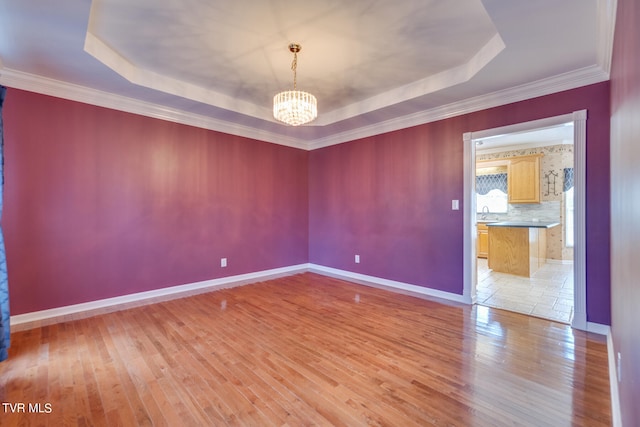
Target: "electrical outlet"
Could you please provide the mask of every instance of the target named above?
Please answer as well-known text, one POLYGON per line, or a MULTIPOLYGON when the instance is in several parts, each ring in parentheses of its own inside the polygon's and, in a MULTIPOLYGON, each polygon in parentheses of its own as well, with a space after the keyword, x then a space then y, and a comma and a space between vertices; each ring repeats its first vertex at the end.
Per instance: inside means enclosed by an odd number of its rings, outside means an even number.
POLYGON ((459 210, 459 200, 452 200, 452 210, 459 210))
POLYGON ((359 255, 355 255, 355 263, 360 263, 360 257, 359 255))
POLYGON ((227 258, 221 258, 220 265, 222 267, 227 267, 227 258))

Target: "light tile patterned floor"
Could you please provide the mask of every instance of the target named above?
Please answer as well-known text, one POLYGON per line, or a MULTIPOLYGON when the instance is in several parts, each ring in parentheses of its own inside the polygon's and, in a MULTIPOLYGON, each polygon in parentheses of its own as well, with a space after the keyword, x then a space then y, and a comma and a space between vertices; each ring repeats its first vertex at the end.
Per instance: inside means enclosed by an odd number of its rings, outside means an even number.
POLYGON ((530 278, 494 272, 488 268, 486 259, 478 259, 477 303, 479 304, 549 319, 570 324, 573 316, 573 265, 547 263, 530 278))

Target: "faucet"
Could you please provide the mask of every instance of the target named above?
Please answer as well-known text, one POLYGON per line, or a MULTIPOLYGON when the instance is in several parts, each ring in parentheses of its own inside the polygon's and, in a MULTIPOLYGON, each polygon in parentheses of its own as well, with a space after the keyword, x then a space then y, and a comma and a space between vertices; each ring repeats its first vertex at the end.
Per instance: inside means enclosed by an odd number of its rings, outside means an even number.
POLYGON ((491 213, 490 212, 489 208, 486 205, 482 207, 482 212, 481 219, 484 220, 487 218, 487 214, 491 213))

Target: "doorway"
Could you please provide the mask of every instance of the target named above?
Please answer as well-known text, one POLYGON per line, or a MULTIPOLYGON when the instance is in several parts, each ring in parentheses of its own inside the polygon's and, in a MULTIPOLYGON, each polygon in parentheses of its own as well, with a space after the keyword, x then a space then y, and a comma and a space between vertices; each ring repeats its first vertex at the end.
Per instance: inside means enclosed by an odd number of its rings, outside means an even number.
MULTIPOLYGON (((477 272, 476 295, 477 304, 502 309, 570 324, 573 314, 573 212, 570 208, 573 204, 573 121, 561 125, 515 133, 493 136, 474 140, 476 151, 476 204, 475 208, 477 221, 477 272), (508 253, 501 252, 493 257, 493 267, 489 260, 488 235, 491 224, 504 222, 529 223, 533 225, 548 224, 559 224, 548 228, 527 229, 523 228, 512 229, 515 234, 528 231, 540 240, 538 247, 544 254, 544 259, 536 260, 535 270, 527 268, 526 274, 509 271, 513 266, 522 271, 522 263, 513 264, 514 260, 524 261, 523 255, 527 254, 525 263, 529 264, 530 247, 510 247, 508 253), (507 170, 509 163, 514 161, 538 163, 536 178, 517 183, 517 173, 507 180, 507 170), (533 189, 538 200, 531 203, 508 202, 518 192, 529 188, 533 189), (516 188, 516 192, 507 189, 507 181, 516 188)), ((505 228, 493 228, 498 233, 505 228)))
MULTIPOLYGON (((570 319, 573 328, 586 330, 586 280, 585 275, 584 186, 586 131, 586 111, 582 110, 570 114, 503 127, 464 134, 465 168, 464 218, 465 224, 464 253, 465 257, 464 274, 464 297, 471 303, 477 303, 480 297, 486 303, 486 296, 481 287, 479 295, 478 280, 487 280, 487 274, 483 259, 477 259, 477 222, 481 217, 476 208, 476 155, 483 150, 476 150, 476 142, 480 140, 487 144, 494 138, 497 143, 506 134, 520 134, 538 129, 544 129, 573 124, 573 181, 574 185, 573 230, 573 268, 566 268, 562 262, 558 265, 550 264, 548 269, 559 271, 542 273, 550 278, 554 273, 559 280, 563 269, 569 276, 569 283, 573 282, 573 315, 570 319)), ((550 174, 547 189, 543 184, 541 191, 553 190, 552 186, 554 175, 550 174)), ((496 212, 495 219, 501 219, 500 214, 496 212)), ((540 317, 543 313, 529 313, 540 317)), ((569 296, 565 289, 563 297, 569 296)), ((555 169, 554 174, 560 175, 559 171, 555 169)), ((571 236, 563 235, 564 240, 571 236)), ((540 173, 549 173, 550 169, 540 173)))

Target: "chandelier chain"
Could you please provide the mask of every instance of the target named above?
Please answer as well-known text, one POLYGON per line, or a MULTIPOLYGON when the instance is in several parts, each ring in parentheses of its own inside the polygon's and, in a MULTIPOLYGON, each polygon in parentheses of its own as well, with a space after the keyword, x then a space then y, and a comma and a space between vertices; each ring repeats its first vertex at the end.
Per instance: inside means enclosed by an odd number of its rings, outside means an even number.
POLYGON ((297 90, 297 52, 294 52, 294 58, 291 65, 291 68, 293 72, 294 76, 294 86, 293 84, 294 90, 297 90))

